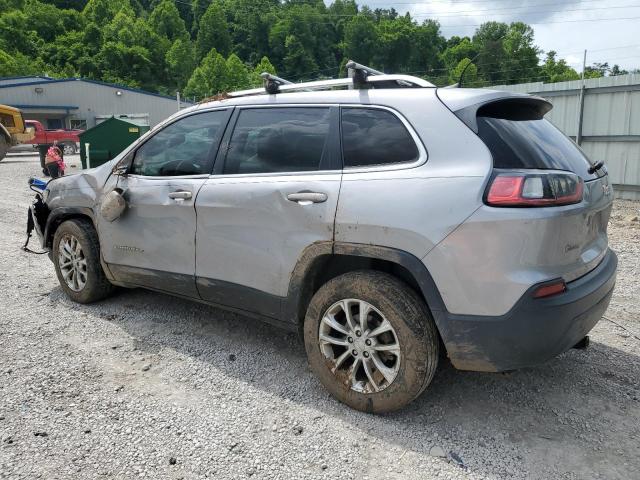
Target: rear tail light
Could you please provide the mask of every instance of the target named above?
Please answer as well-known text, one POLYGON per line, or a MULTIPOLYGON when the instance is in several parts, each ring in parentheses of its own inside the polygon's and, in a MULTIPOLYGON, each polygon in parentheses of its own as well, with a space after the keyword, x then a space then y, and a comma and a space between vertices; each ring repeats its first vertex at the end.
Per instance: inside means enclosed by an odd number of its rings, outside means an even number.
POLYGON ((489 186, 486 196, 486 203, 491 206, 506 207, 519 207, 556 206, 573 204, 582 202, 584 186, 583 180, 576 174, 562 172, 543 172, 537 171, 533 173, 511 172, 500 172, 495 174, 489 186))
POLYGON ((533 298, 543 298, 555 295, 562 293, 566 291, 566 283, 562 280, 558 280, 558 281, 538 287, 533 293, 533 298))

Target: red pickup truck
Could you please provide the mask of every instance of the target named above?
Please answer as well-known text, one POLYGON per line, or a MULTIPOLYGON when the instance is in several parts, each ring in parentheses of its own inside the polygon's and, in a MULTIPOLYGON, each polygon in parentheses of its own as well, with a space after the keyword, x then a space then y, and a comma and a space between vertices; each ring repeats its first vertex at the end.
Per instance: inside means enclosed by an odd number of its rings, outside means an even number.
POLYGON ((84 131, 82 130, 66 130, 60 129, 52 130, 48 130, 44 128, 41 122, 34 120, 25 120, 26 126, 35 128, 35 137, 27 143, 35 145, 48 144, 52 144, 56 140, 58 141, 58 145, 63 149, 65 155, 74 154, 77 152, 77 145, 80 141, 78 135, 84 131))

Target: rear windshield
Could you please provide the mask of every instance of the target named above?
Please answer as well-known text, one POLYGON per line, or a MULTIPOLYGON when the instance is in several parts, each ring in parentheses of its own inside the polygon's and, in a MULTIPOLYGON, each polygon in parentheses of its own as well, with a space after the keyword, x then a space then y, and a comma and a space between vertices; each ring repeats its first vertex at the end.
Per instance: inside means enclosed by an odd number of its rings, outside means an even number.
MULTIPOLYGON (((590 163, 586 157, 579 148, 548 121, 544 119, 526 119, 498 118, 490 116, 484 116, 480 114, 477 118, 478 134, 490 150, 494 161, 494 168, 515 169, 554 169, 574 172, 586 180, 598 178, 599 174, 589 174, 590 163)), ((600 176, 605 173, 603 168, 600 172, 600 176)))

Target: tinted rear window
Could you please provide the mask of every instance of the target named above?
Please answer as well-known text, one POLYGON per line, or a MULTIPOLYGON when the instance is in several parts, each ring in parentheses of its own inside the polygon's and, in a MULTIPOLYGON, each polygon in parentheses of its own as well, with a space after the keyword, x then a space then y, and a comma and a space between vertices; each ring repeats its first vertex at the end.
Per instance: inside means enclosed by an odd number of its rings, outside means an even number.
POLYGON ((379 109, 363 108, 343 108, 341 116, 342 122, 342 139, 344 163, 345 167, 380 165, 417 161, 419 154, 418 149, 413 139, 399 118, 389 111, 379 109))
POLYGON ((490 150, 494 161, 494 168, 513 169, 552 169, 570 171, 580 175, 584 180, 595 179, 599 175, 587 173, 590 165, 586 157, 579 148, 548 121, 544 119, 528 120, 524 119, 500 118, 485 116, 477 116, 478 134, 490 150))

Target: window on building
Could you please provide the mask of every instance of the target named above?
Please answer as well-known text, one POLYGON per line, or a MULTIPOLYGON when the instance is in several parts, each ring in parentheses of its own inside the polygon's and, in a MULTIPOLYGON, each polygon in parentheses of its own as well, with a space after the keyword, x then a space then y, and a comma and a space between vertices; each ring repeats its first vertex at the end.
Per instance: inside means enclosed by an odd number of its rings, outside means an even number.
POLYGON ((71 119, 70 122, 70 127, 71 129, 75 129, 86 130, 87 128, 87 121, 84 119, 71 119))

